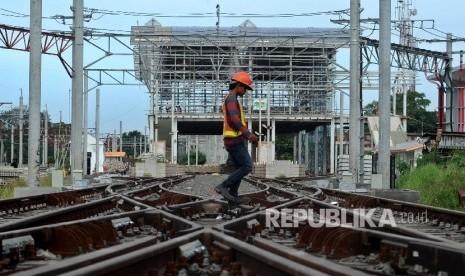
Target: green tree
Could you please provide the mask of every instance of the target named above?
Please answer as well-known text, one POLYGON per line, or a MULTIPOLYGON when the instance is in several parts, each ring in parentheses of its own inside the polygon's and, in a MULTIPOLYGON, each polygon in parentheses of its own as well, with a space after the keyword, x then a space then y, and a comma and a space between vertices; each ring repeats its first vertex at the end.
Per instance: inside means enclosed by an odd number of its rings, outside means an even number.
POLYGON ((126 152, 127 156, 130 157, 134 157, 134 141, 135 139, 136 149, 137 156, 139 153, 140 138, 141 136, 143 140, 143 134, 136 130, 132 130, 134 131, 125 132, 122 134, 123 142, 123 151, 126 152))
MULTIPOLYGON (((423 133, 427 132, 434 133, 436 132, 436 112, 432 111, 427 111, 426 108, 430 105, 431 101, 426 98, 425 94, 417 91, 409 91, 407 94, 407 131, 411 133, 423 133)), ((373 116, 377 115, 378 105, 378 101, 374 101, 364 106, 364 116, 373 116)), ((402 114, 403 104, 403 100, 400 96, 396 98, 396 114, 402 114)), ((392 96, 391 99, 392 102, 392 96)))
MULTIPOLYGON (((200 152, 198 154, 198 164, 201 165, 205 164, 206 162, 206 156, 204 153, 200 152)), ((179 161, 178 163, 182 165, 187 165, 188 161, 187 154, 182 154, 184 155, 180 156, 179 161)), ((190 155, 190 165, 195 165, 196 161, 196 154, 195 152, 191 152, 190 155)))
POLYGON ((279 160, 293 160, 293 140, 294 135, 292 134, 286 134, 284 135, 278 135, 276 138, 276 159, 279 160))

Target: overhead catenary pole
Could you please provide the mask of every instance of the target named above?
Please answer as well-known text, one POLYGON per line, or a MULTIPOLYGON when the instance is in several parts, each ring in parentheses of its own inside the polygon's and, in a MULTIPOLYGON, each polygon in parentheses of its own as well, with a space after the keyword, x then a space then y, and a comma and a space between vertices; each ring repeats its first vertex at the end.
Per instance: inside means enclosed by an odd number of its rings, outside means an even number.
POLYGON ((30 33, 29 46, 30 50, 29 61, 29 105, 28 140, 28 187, 34 187, 38 186, 39 169, 40 157, 39 151, 40 137, 40 117, 41 95, 41 55, 42 49, 41 45, 42 19, 42 0, 30 0, 30 33))
POLYGON ((147 151, 147 126, 144 126, 144 148, 143 152, 146 153, 147 151))
POLYGON ((340 141, 339 148, 339 155, 343 155, 344 153, 344 125, 343 121, 344 111, 344 94, 341 90, 340 92, 340 101, 339 120, 339 134, 340 138, 339 143, 340 141))
POLYGON ((84 70, 84 76, 83 101, 83 141, 82 139, 83 147, 83 153, 82 151, 83 159, 83 171, 84 175, 86 175, 88 170, 87 165, 87 147, 88 115, 88 77, 87 73, 88 74, 87 70, 84 70))
POLYGON ((150 75, 149 96, 150 100, 149 101, 150 105, 149 114, 149 123, 148 121, 149 127, 149 152, 153 154, 155 151, 154 147, 155 133, 154 125, 155 123, 154 119, 155 115, 155 90, 153 69, 153 57, 150 61, 150 75))
POLYGON ((140 135, 139 138, 139 156, 142 155, 143 151, 142 150, 143 143, 142 139, 142 135, 140 135))
POLYGON ((48 110, 46 105, 46 109, 44 113, 44 147, 43 164, 45 166, 47 166, 48 162, 48 110))
POLYGON ((136 152, 137 154, 136 149, 136 138, 138 137, 134 136, 133 139, 133 157, 135 160, 136 156, 136 152))
POLYGON ((11 127, 11 131, 10 148, 10 163, 13 163, 14 161, 14 126, 12 123, 11 127))
POLYGON ((380 173, 382 178, 382 188, 390 188, 390 105, 390 98, 391 74, 390 70, 391 40, 391 0, 380 0, 379 5, 380 22, 379 43, 379 79, 380 83, 379 96, 379 131, 378 160, 378 173, 380 173))
POLYGON ((82 178, 83 168, 83 143, 82 145, 83 137, 83 76, 83 14, 84 0, 73 0, 73 33, 74 35, 72 65, 73 69, 72 90, 72 107, 71 136, 71 153, 70 157, 71 161, 71 168, 73 176, 73 179, 78 179, 82 178))
MULTIPOLYGON (((122 121, 120 121, 119 139, 120 143, 119 144, 119 151, 122 152, 123 150, 123 135, 122 130, 123 126, 122 125, 122 121)), ((121 157, 119 158, 120 160, 121 162, 121 157)))
POLYGON ((22 88, 21 90, 20 100, 19 113, 19 143, 18 162, 18 168, 21 168, 23 165, 23 124, 24 116, 23 107, 24 109, 23 103, 22 88))
POLYGON ((96 90, 96 104, 95 123, 95 130, 96 150, 96 154, 95 169, 94 167, 95 173, 99 173, 100 162, 100 143, 99 145, 100 138, 99 140, 100 134, 100 90, 98 87, 96 90))
POLYGON ((350 5, 350 113, 349 152, 350 168, 353 178, 354 183, 359 183, 360 157, 361 152, 360 145, 360 118, 361 114, 360 105, 360 47, 360 0, 351 0, 350 5))

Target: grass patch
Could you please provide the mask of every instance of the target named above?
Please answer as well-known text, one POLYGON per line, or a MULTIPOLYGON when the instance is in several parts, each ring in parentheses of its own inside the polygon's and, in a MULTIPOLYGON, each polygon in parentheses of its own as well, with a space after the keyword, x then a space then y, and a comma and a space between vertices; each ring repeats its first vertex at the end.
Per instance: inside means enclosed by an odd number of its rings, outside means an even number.
MULTIPOLYGON (((0 199, 6 199, 13 198, 14 196, 14 189, 17 187, 27 187, 27 182, 25 178, 19 178, 9 183, 4 185, 0 185, 0 199)), ((48 176, 40 177, 39 180, 39 187, 51 187, 51 177, 50 175, 48 176)))
POLYGON ((398 188, 415 190, 420 192, 420 199, 423 204, 450 209, 465 210, 465 208, 461 207, 458 196, 458 189, 465 189, 465 171, 463 167, 464 156, 454 155, 448 162, 440 163, 428 162, 411 171, 400 176, 396 183, 398 188))

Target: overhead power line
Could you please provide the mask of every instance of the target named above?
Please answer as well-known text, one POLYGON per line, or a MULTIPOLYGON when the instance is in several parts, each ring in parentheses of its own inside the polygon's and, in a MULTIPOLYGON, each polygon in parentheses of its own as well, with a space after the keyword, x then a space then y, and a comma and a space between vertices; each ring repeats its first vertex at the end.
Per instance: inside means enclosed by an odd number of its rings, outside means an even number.
MULTIPOLYGON (((217 13, 215 12, 196 13, 176 14, 155 13, 141 12, 128 11, 112 10, 103 9, 85 8, 85 11, 95 14, 114 15, 124 16, 155 17, 162 17, 185 18, 210 18, 217 17, 217 13)), ((224 12, 220 13, 220 17, 233 18, 266 18, 289 17, 304 17, 324 15, 348 14, 350 9, 342 9, 344 10, 323 11, 319 12, 303 13, 282 13, 272 14, 250 13, 230 13, 224 12)))

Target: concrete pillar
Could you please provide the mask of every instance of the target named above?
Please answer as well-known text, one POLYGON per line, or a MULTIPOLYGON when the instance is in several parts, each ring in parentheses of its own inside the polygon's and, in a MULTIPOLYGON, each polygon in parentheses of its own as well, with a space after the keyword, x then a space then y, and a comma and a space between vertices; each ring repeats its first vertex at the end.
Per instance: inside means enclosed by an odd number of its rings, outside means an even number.
POLYGON ((3 164, 4 162, 4 143, 3 138, 0 138, 0 164, 3 164))
POLYGON ((159 85, 158 80, 155 80, 155 86, 154 105, 154 145, 156 146, 158 142, 159 136, 159 120, 158 115, 159 107, 158 109, 159 99, 158 101, 159 95, 159 85))
POLYGON ((40 156, 39 152, 40 136, 40 117, 41 95, 41 58, 42 48, 41 44, 42 18, 42 0, 30 0, 30 37, 29 72, 29 110, 28 141, 28 187, 38 187, 39 178, 39 171, 40 156))
POLYGON ((314 134, 314 162, 315 168, 314 166, 315 174, 315 175, 319 175, 319 154, 319 134, 318 136, 319 127, 316 127, 313 134, 314 134))
POLYGON ((149 116, 149 140, 149 152, 151 153, 155 153, 154 144, 154 117, 153 113, 154 113, 153 109, 154 101, 154 96, 152 92, 150 94, 150 111, 151 109, 149 116))
POLYGON ((344 95, 341 90, 340 95, 340 111, 339 116, 340 120, 339 129, 340 142, 339 147, 339 154, 342 155, 344 154, 344 125, 343 120, 344 112, 343 114, 344 102, 344 95))
POLYGON ((336 119, 332 118, 330 128, 330 174, 334 174, 335 172, 335 120, 336 119))
POLYGON ((143 152, 146 153, 147 151, 147 128, 148 127, 144 126, 144 148, 143 152))
MULTIPOLYGON (((397 89, 398 91, 397 87, 399 86, 399 83, 396 84, 398 85, 394 85, 393 89, 392 90, 392 96, 393 100, 392 105, 392 113, 394 117, 397 113, 396 114, 397 106, 397 89)), ((398 78, 397 81, 398 82, 400 82, 400 81, 398 78)))
POLYGON ((304 131, 303 134, 303 138, 302 140, 304 144, 303 146, 304 150, 304 156, 305 160, 304 165, 305 163, 305 168, 307 171, 310 167, 310 156, 309 158, 310 152, 310 145, 309 141, 310 139, 309 134, 311 134, 304 131))
POLYGON ((18 168, 22 168, 23 164, 23 126, 24 114, 23 110, 24 106, 23 107, 23 102, 22 89, 21 92, 20 100, 19 113, 19 144, 18 163, 18 168))
MULTIPOLYGON (((407 133, 407 101, 408 91, 409 87, 405 87, 403 90, 403 118, 402 123, 403 127, 407 133)), ((410 72, 407 72, 407 74, 410 74, 410 72)), ((408 79, 410 80, 410 76, 408 79)))
POLYGON ((302 161, 302 147, 303 141, 302 132, 299 132, 298 135, 298 146, 297 157, 298 157, 297 159, 299 164, 300 164, 304 163, 302 161))
POLYGON ((88 170, 87 167, 87 144, 88 122, 88 82, 87 71, 84 71, 84 82, 83 95, 84 99, 83 100, 83 154, 83 174, 86 175, 88 170))
POLYGON ((378 162, 378 173, 380 173, 382 178, 382 187, 386 189, 390 187, 390 105, 391 107, 390 101, 391 73, 390 68, 391 46, 391 0, 380 0, 379 4, 380 20, 380 30, 379 34, 380 38, 379 53, 379 78, 380 82, 379 99, 379 131, 378 162))
POLYGON ((293 161, 298 163, 299 162, 297 154, 297 148, 298 138, 298 134, 296 135, 294 135, 293 144, 293 161))
POLYGON ((54 166, 55 170, 57 167, 57 160, 56 162, 57 158, 57 137, 55 134, 54 138, 53 149, 54 166))
POLYGON ((171 163, 176 164, 177 164, 177 135, 178 131, 177 130, 177 120, 174 118, 172 118, 171 131, 171 163))
POLYGON ((43 161, 43 165, 46 166, 48 165, 48 137, 49 139, 48 132, 48 111, 46 108, 44 115, 44 150, 43 161))
POLYGON ((137 155, 136 139, 136 136, 134 136, 133 139, 133 158, 135 159, 137 155))
POLYGON ((14 125, 11 125, 11 129, 10 146, 10 163, 13 163, 14 161, 14 125))
MULTIPOLYGON (((249 91, 248 96, 248 111, 249 115, 248 122, 248 128, 251 133, 253 133, 252 118, 252 110, 253 106, 252 91, 249 91)), ((247 143, 248 147, 249 155, 252 156, 252 143, 247 143)))
POLYGON ((151 153, 155 153, 154 143, 155 139, 155 117, 154 119, 155 113, 155 87, 154 83, 153 64, 153 57, 150 61, 150 75, 149 96, 149 123, 148 121, 149 129, 149 135, 148 139, 149 147, 149 152, 151 153))
POLYGON ((142 155, 143 151, 143 145, 142 136, 139 136, 139 156, 142 155))
POLYGON ((198 165, 199 150, 198 146, 199 148, 199 138, 197 134, 195 140, 196 145, 195 148, 196 146, 196 151, 195 164, 198 165))
POLYGON ((122 122, 121 120, 119 126, 120 127, 119 130, 119 151, 122 152, 123 150, 123 134, 122 127, 123 129, 122 122))
POLYGON ((272 156, 271 160, 273 161, 276 160, 276 127, 276 123, 274 119, 272 120, 271 131, 271 141, 272 145, 271 148, 272 156))
MULTIPOLYGON (((171 161, 173 164, 177 164, 177 121, 175 117, 175 96, 173 91, 171 97, 172 98, 171 117, 171 161)), ((216 146, 215 148, 215 154, 216 152, 216 146)))
POLYGON ((323 127, 323 132, 320 146, 322 147, 322 175, 326 175, 327 173, 327 164, 328 152, 327 147, 328 127, 329 126, 325 125, 323 127))
POLYGON ((186 144, 187 160, 187 165, 190 165, 191 164, 190 155, 190 135, 189 135, 187 136, 186 137, 186 144))
POLYGON ((360 156, 361 152, 360 145, 360 118, 361 114, 360 105, 360 40, 360 0, 351 0, 350 3, 350 132, 349 137, 350 169, 355 183, 358 183, 358 178, 360 167, 360 156))
POLYGON ((73 12, 74 16, 73 23, 73 35, 74 33, 72 64, 73 69, 72 90, 72 114, 71 157, 71 169, 73 173, 73 179, 78 179, 82 178, 83 168, 83 122, 83 62, 83 30, 84 32, 83 23, 83 9, 84 5, 83 0, 73 0, 73 12))
POLYGON ((100 162, 100 146, 99 142, 100 132, 100 90, 98 87, 96 90, 96 104, 95 123, 95 130, 96 150, 96 156, 95 169, 94 167, 95 173, 99 173, 100 162))
POLYGON ((117 150, 117 140, 116 129, 114 129, 114 133, 112 137, 112 152, 116 152, 117 150))

